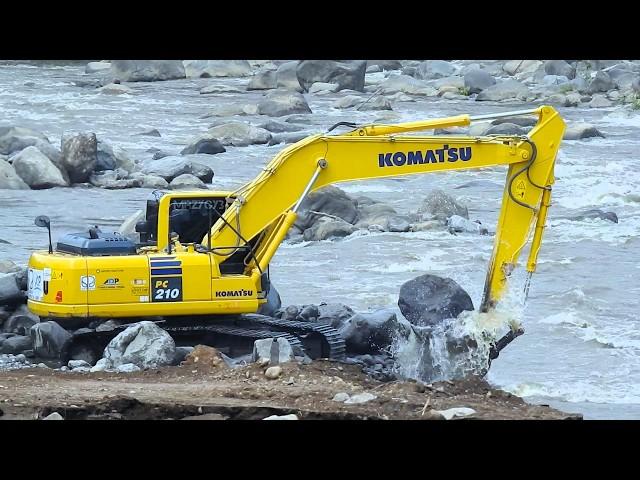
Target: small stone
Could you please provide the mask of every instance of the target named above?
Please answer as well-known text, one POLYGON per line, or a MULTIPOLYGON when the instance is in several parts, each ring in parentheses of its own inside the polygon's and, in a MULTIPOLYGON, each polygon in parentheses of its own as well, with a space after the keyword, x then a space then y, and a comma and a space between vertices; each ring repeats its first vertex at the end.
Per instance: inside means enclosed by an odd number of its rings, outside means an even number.
POLYGON ((366 392, 359 394, 357 394, 344 401, 345 404, 359 404, 368 402, 377 398, 377 396, 366 392))
POLYGON ((274 367, 269 367, 265 372, 265 377, 268 379, 273 380, 279 378, 282 373, 282 368, 279 366, 272 366, 274 367))
POLYGON ((73 369, 79 368, 82 367, 91 368, 91 365, 87 362, 83 360, 70 360, 68 363, 68 368, 73 369))
POLYGON ((338 402, 343 403, 350 399, 350 395, 345 392, 342 392, 335 394, 332 400, 338 402))
POLYGON ((54 412, 47 416, 48 417, 43 418, 43 420, 64 420, 64 419, 59 413, 55 412, 54 412))
POLYGON ((446 420, 450 420, 455 417, 464 417, 475 414, 477 412, 471 408, 465 407, 455 407, 457 408, 452 408, 445 410, 439 411, 441 410, 434 410, 434 412, 442 415, 446 420))

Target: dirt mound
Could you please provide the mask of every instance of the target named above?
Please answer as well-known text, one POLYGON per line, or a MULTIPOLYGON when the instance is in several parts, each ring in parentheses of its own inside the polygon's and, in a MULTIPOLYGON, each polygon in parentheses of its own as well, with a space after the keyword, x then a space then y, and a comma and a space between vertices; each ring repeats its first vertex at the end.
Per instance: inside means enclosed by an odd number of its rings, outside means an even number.
POLYGON ((202 345, 197 345, 192 352, 187 355, 181 365, 188 367, 195 367, 197 370, 210 372, 228 368, 219 351, 213 347, 202 345))

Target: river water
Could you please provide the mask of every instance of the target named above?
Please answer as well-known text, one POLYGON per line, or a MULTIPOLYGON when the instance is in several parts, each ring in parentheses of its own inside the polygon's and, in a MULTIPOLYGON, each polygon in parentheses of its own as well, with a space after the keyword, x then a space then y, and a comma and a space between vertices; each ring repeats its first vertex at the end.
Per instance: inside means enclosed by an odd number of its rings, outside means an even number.
MULTIPOLYGON (((492 366, 487 378, 492 384, 537 403, 546 403, 566 411, 583 413, 586 418, 640 418, 640 318, 637 311, 640 288, 640 134, 640 114, 616 109, 560 108, 565 120, 593 122, 607 138, 563 142, 556 167, 556 182, 543 245, 526 306, 519 313, 527 333, 504 350, 492 366), (598 220, 569 221, 563 218, 588 207, 617 212, 619 224, 598 220)), ((101 139, 125 149, 136 161, 151 157, 145 150, 153 146, 177 154, 194 135, 205 132, 212 120, 200 118, 216 103, 255 102, 263 94, 254 92, 199 95, 202 86, 217 84, 244 88, 248 79, 203 79, 131 84, 132 95, 107 95, 73 85, 72 81, 84 76, 82 67, 14 65, 0 67, 0 124, 25 126, 44 132, 55 144, 66 131, 93 131, 101 139), (161 138, 135 135, 154 127, 162 133, 161 138)), ((271 273, 285 304, 343 302, 358 310, 395 308, 401 283, 426 272, 452 278, 468 291, 477 307, 480 303, 485 272, 492 248, 493 237, 437 232, 354 234, 342 240, 283 245, 272 262, 271 273)), ((46 247, 46 232, 34 226, 33 217, 43 213, 51 218, 54 238, 64 233, 84 230, 88 225, 115 226, 136 210, 142 208, 150 190, 138 189, 111 191, 93 188, 58 188, 38 191, 0 191, 0 240, 0 258, 26 263, 32 250, 46 247)), ((401 213, 414 212, 431 189, 442 188, 469 206, 470 216, 495 230, 506 170, 495 168, 481 171, 434 174, 395 179, 350 182, 339 186, 352 195, 365 195, 392 205, 401 213)), ((206 162, 215 170, 214 188, 229 191, 252 179, 283 145, 272 146, 228 147, 225 153, 211 156, 206 162)), ((417 98, 417 102, 394 102, 394 121, 407 121, 466 113, 479 114, 521 109, 528 105, 417 98)), ((322 131, 338 121, 371 122, 384 113, 337 110, 330 107, 338 94, 324 96, 306 95, 314 114, 308 116, 310 134, 322 131)), ((524 275, 514 274, 512 293, 518 298, 524 275)))

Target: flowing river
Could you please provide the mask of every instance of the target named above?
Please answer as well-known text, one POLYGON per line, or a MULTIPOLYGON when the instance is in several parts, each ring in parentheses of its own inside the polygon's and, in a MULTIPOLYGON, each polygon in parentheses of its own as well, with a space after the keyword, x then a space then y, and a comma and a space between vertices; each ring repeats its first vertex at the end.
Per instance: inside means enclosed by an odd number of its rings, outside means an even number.
MULTIPOLYGON (((637 312, 640 284, 640 114, 614 108, 559 108, 566 121, 592 122, 607 138, 563 142, 556 167, 556 181, 542 249, 526 306, 522 307, 523 265, 513 279, 512 298, 526 332, 503 351, 488 373, 489 382, 535 403, 545 403, 566 411, 583 413, 586 418, 640 418, 640 317, 637 312), (598 220, 571 221, 564 218, 589 207, 617 212, 619 224, 598 220)), ((191 138, 205 131, 213 120, 200 118, 216 103, 256 102, 263 93, 243 91, 248 79, 202 79, 130 84, 132 95, 108 95, 74 85, 72 81, 84 76, 84 66, 51 66, 13 65, 0 67, 0 124, 26 126, 43 132, 56 144, 64 131, 90 131, 109 143, 124 148, 135 161, 151 157, 150 146, 177 154, 191 138), (200 88, 213 83, 241 88, 243 93, 199 95, 200 88), (135 135, 151 128, 158 128, 162 138, 135 135)), ((356 233, 342 240, 282 245, 271 265, 272 278, 286 304, 342 302, 357 310, 397 307, 398 292, 403 282, 427 272, 452 278, 470 293, 476 308, 479 304, 494 237, 432 231, 411 233, 356 233)), ((33 225, 34 216, 44 214, 51 218, 54 239, 64 233, 84 230, 90 225, 114 227, 136 210, 142 208, 151 190, 139 189, 58 188, 38 191, 0 191, 0 240, 0 258, 26 264, 31 251, 47 247, 46 231, 33 225)), ((338 185, 351 195, 365 195, 391 205, 400 213, 415 212, 431 188, 442 188, 468 206, 471 220, 479 219, 494 232, 507 168, 494 168, 477 171, 432 174, 394 179, 351 182, 338 185)), ((229 191, 252 179, 284 145, 269 146, 227 147, 227 152, 209 157, 208 164, 215 172, 213 188, 229 191)), ((468 113, 473 115, 521 109, 532 105, 447 100, 415 97, 417 102, 393 102, 395 114, 389 121, 407 121, 468 113)), ((314 114, 308 116, 310 134, 324 131, 338 121, 371 122, 385 113, 332 109, 331 104, 341 93, 322 96, 305 95, 314 114)), ((257 117, 248 116, 241 119, 255 122, 257 117)))

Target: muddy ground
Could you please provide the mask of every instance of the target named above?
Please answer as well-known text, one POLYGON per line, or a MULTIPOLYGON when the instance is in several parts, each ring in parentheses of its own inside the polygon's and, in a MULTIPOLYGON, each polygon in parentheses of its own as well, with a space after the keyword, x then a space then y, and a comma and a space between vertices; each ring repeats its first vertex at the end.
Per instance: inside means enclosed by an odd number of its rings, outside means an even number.
POLYGON ((580 415, 563 413, 547 406, 534 406, 511 394, 491 388, 484 380, 475 378, 462 381, 437 383, 426 385, 410 381, 383 383, 370 379, 355 366, 326 361, 316 361, 307 365, 292 363, 282 364, 283 372, 280 378, 269 381, 264 374, 264 368, 254 364, 234 369, 196 365, 185 365, 145 371, 131 374, 62 372, 43 368, 35 368, 0 372, 0 419, 38 419, 57 411, 66 419, 202 419, 218 420, 262 419, 271 415, 295 414, 301 419, 380 419, 385 420, 434 419, 432 409, 441 410, 457 407, 469 407, 477 412, 466 419, 580 419, 580 415), (331 400, 339 391, 352 395, 366 391, 378 397, 364 404, 346 404, 331 400))

